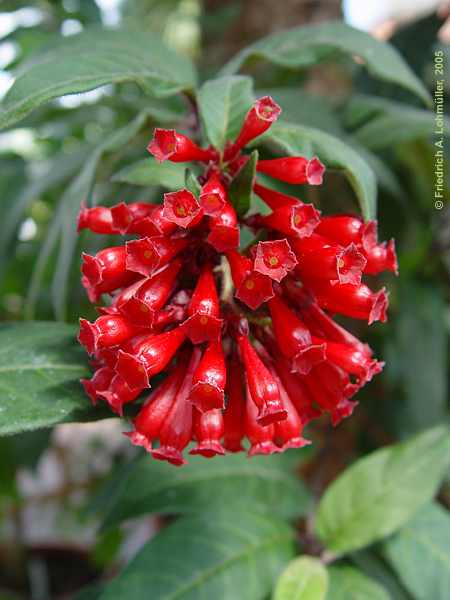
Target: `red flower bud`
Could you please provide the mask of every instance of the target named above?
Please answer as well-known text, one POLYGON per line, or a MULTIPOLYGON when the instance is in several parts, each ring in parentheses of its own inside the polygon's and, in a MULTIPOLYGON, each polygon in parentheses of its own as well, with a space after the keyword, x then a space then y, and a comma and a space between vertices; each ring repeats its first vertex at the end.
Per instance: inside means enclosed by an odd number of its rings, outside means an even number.
POLYGON ((88 229, 93 232, 101 234, 113 234, 118 232, 114 227, 110 208, 102 206, 87 208, 85 204, 83 203, 80 208, 77 224, 77 233, 83 229, 88 229))
POLYGON ((191 403, 188 398, 192 384, 192 378, 200 357, 200 349, 194 348, 187 370, 182 383, 176 395, 175 401, 172 406, 162 426, 159 434, 160 444, 159 448, 152 450, 153 457, 160 460, 166 460, 176 466, 180 466, 186 462, 183 458, 182 452, 189 442, 192 435, 193 408, 191 403))
POLYGON ((83 386, 86 393, 90 398, 94 406, 100 398, 99 393, 100 392, 108 388, 114 375, 113 369, 107 366, 97 369, 91 379, 81 379, 80 382, 83 386))
POLYGON ((281 402, 278 388, 276 382, 250 342, 247 336, 239 336, 237 340, 242 361, 245 367, 246 373, 246 377, 252 398, 258 408, 258 416, 257 420, 260 425, 265 426, 277 421, 284 419, 288 416, 281 402))
POLYGON ((243 302, 252 309, 256 309, 263 303, 270 299, 274 294, 271 279, 265 275, 253 270, 253 266, 252 261, 248 258, 243 256, 233 249, 232 251, 227 252, 226 256, 230 265, 233 282, 236 288, 235 297, 243 302))
POLYGON ((202 207, 204 214, 213 217, 220 217, 223 208, 226 202, 227 196, 226 191, 217 173, 213 172, 209 177, 207 181, 202 187, 199 199, 200 205, 202 207))
POLYGON ((295 255, 291 250, 291 247, 286 239, 272 241, 260 242, 257 244, 254 265, 254 270, 266 275, 272 279, 279 282, 296 266, 297 262, 295 255))
POLYGON ((232 147, 232 154, 230 148, 230 156, 231 156, 249 143, 250 141, 264 133, 278 118, 281 113, 281 107, 269 96, 264 96, 256 101, 247 114, 239 134, 232 147))
POLYGON ((334 285, 327 281, 315 279, 308 282, 320 306, 327 310, 358 319, 368 320, 369 325, 376 321, 386 322, 387 318, 388 298, 384 287, 377 292, 374 292, 364 284, 356 285, 346 284, 334 285))
POLYGON ((226 201, 219 216, 211 217, 209 224, 211 230, 208 236, 207 241, 214 247, 217 252, 225 252, 239 247, 240 239, 240 230, 238 225, 238 221, 236 213, 231 203, 227 202, 226 201))
POLYGON ((133 422, 134 426, 134 431, 125 433, 134 445, 143 446, 149 453, 152 449, 152 441, 158 437, 161 428, 166 419, 175 399, 186 372, 186 367, 181 361, 154 391, 150 394, 136 418, 133 422))
POLYGON ((123 407, 124 405, 133 401, 139 396, 143 388, 131 389, 123 379, 123 378, 116 374, 113 378, 108 388, 97 392, 99 396, 106 400, 112 410, 120 416, 123 416, 123 407))
POLYGON ((264 173, 277 179, 292 184, 302 184, 307 183, 311 185, 321 185, 325 168, 318 158, 314 157, 310 160, 303 157, 286 157, 277 159, 265 160, 259 160, 257 164, 257 171, 264 173))
POLYGON ((225 455, 225 450, 220 441, 224 432, 224 420, 221 410, 210 410, 203 414, 195 410, 194 425, 195 436, 197 440, 197 446, 190 450, 189 454, 194 455, 200 454, 207 458, 211 458, 216 455, 225 455))
POLYGON ((223 444, 227 451, 234 452, 239 452, 244 450, 241 443, 245 433, 245 402, 242 377, 240 364, 235 354, 233 354, 228 364, 227 389, 227 395, 228 399, 226 409, 224 413, 224 423, 225 427, 223 444))
POLYGON ((123 246, 105 248, 93 256, 83 253, 81 270, 83 274, 82 282, 88 293, 90 300, 95 302, 102 293, 110 292, 130 284, 136 278, 136 274, 129 271, 126 266, 126 252, 123 246))
POLYGON ((292 370, 302 374, 306 374, 311 370, 312 366, 325 360, 325 351, 326 345, 322 343, 316 344, 312 342, 310 331, 295 314, 279 297, 275 296, 268 303, 269 308, 272 319, 272 325, 278 345, 285 356, 291 360, 292 370))
POLYGON ((216 285, 211 267, 207 264, 202 271, 199 278, 190 303, 188 309, 188 318, 183 325, 185 329, 186 333, 194 344, 202 343, 205 341, 213 341, 218 339, 222 326, 222 319, 219 318, 220 312, 219 299, 217 293, 216 285))
POLYGON ((279 450, 273 441, 275 430, 273 423, 263 426, 258 417, 258 410, 255 402, 252 397, 250 387, 247 382, 246 391, 246 408, 245 431, 251 445, 248 454, 249 457, 257 455, 265 455, 279 452, 279 450))
POLYGON ((311 277, 336 281, 358 285, 361 281, 362 271, 366 264, 366 260, 363 254, 358 251, 356 245, 352 243, 345 248, 331 244, 327 239, 314 233, 310 237, 301 239, 292 239, 292 247, 298 259, 298 270, 301 275, 305 277, 311 277))
POLYGON ((135 326, 122 316, 118 315, 106 315, 100 317, 93 323, 81 318, 79 319, 80 328, 78 340, 85 348, 90 355, 94 354, 98 349, 117 346, 138 333, 141 329, 135 326))
POLYGON ((316 210, 312 204, 304 204, 299 202, 295 205, 290 206, 286 205, 276 209, 269 215, 259 217, 259 223, 261 226, 276 230, 293 237, 306 237, 311 235, 318 225, 320 218, 320 213, 316 210))
POLYGON ((176 192, 168 193, 164 194, 164 204, 163 217, 167 220, 183 228, 191 228, 197 225, 201 220, 203 216, 203 211, 195 196, 185 188, 176 192))
POLYGON ((173 162, 199 161, 208 162, 216 157, 216 152, 211 149, 205 150, 200 148, 186 136, 175 131, 171 130, 156 128, 154 131, 154 136, 147 149, 155 158, 157 161, 161 162, 165 160, 169 160, 173 162))
POLYGON ((224 408, 224 391, 226 380, 226 369, 224 356, 220 339, 219 341, 211 342, 205 351, 195 372, 193 378, 193 385, 190 394, 190 400, 198 410, 202 413, 215 409, 220 409, 224 408))
POLYGON ((182 327, 178 327, 170 331, 155 335, 145 336, 137 345, 132 353, 123 350, 119 350, 116 368, 117 373, 121 375, 131 389, 150 387, 150 378, 160 372, 165 368, 185 339, 185 334, 182 327))
POLYGON ((149 238, 144 238, 137 240, 126 242, 126 265, 128 270, 139 273, 145 276, 150 276, 173 259, 179 253, 187 247, 189 241, 185 238, 167 238, 163 236, 157 236, 149 238))
POLYGON ((134 324, 143 327, 149 327, 153 325, 155 312, 159 310, 164 306, 172 292, 182 263, 179 259, 176 259, 165 268, 154 275, 140 286, 132 296, 120 305, 120 312, 125 316, 134 324))

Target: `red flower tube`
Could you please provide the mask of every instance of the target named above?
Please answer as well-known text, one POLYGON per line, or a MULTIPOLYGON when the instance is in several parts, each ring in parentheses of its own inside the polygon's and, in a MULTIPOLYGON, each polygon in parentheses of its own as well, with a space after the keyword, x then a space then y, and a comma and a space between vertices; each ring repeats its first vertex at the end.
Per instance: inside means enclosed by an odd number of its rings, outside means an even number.
POLYGON ((227 202, 226 201, 219 216, 211 217, 209 222, 210 232, 207 238, 208 243, 218 252, 225 252, 239 247, 240 239, 240 230, 238 225, 238 221, 236 213, 231 203, 227 202))
POLYGON ((283 207, 288 206, 294 206, 300 203, 300 202, 296 197, 288 195, 264 186, 256 182, 253 187, 254 192, 273 210, 283 207))
POLYGON ((114 375, 113 369, 106 366, 97 369, 91 379, 81 379, 80 382, 83 386, 84 390, 91 400, 92 404, 95 405, 100 398, 99 392, 108 389, 109 386, 114 375))
POLYGON ((205 413, 200 413, 195 410, 194 421, 194 430, 197 441, 197 446, 190 450, 189 454, 194 455, 200 454, 207 458, 211 458, 216 455, 225 455, 225 450, 220 441, 224 432, 224 420, 221 410, 211 410, 205 413))
POLYGON ((81 318, 79 319, 80 328, 78 340, 85 348, 88 354, 94 354, 98 349, 103 348, 111 347, 119 345, 139 332, 140 328, 130 322, 122 316, 118 315, 106 315, 100 317, 93 323, 81 318))
POLYGON ((219 340, 209 344, 202 357, 193 377, 193 382, 192 389, 190 393, 190 399, 194 406, 202 413, 215 409, 220 409, 224 408, 224 391, 226 380, 226 369, 224 356, 222 348, 222 342, 219 340))
POLYGON ((161 162, 165 160, 169 160, 173 162, 178 162, 197 161, 208 162, 216 157, 217 153, 211 149, 204 150, 199 147, 191 140, 188 137, 173 130, 156 128, 154 131, 154 137, 146 149, 154 156, 157 161, 161 162))
POLYGON ((225 155, 231 157, 255 138, 259 136, 269 129, 272 123, 276 121, 281 113, 281 107, 269 96, 264 96, 257 100, 247 114, 239 134, 237 138, 225 155))
POLYGON ((364 223, 361 218, 353 216, 343 215, 337 215, 331 216, 322 217, 316 229, 316 233, 321 235, 333 242, 343 246, 347 246, 352 243, 359 244, 362 240, 362 236, 364 229, 364 223))
POLYGON ((110 208, 104 206, 100 206, 89 208, 83 203, 80 208, 77 223, 77 233, 83 229, 88 229, 94 233, 103 234, 113 234, 118 232, 114 227, 110 208))
POLYGON ((224 413, 224 439, 223 444, 226 450, 230 452, 238 452, 243 451, 242 440, 245 434, 245 402, 242 377, 241 368, 237 356, 233 353, 228 363, 227 390, 228 401, 226 409, 224 413))
POLYGON ((188 336, 195 345, 207 341, 217 340, 220 334, 223 321, 219 318, 220 312, 219 299, 217 293, 216 285, 211 267, 208 265, 203 268, 199 278, 187 311, 189 317, 183 325, 188 336))
POLYGON ((287 412, 287 418, 274 424, 274 443, 284 451, 290 448, 300 448, 311 443, 302 437, 303 425, 301 418, 282 383, 273 369, 271 369, 272 374, 277 382, 283 404, 287 412))
POLYGON ((171 222, 184 229, 196 226, 201 220, 203 216, 203 210, 194 195, 186 189, 182 189, 176 192, 168 193, 164 194, 164 203, 163 216, 167 221, 171 222))
POLYGON ((226 256, 230 266, 233 282, 236 289, 235 296, 251 308, 255 309, 268 300, 274 295, 271 279, 265 275, 253 270, 253 265, 251 259, 243 256, 233 249, 232 251, 227 252, 226 256))
POLYGON ((114 228, 121 234, 130 233, 136 233, 133 230, 134 224, 142 219, 151 215, 155 208, 155 206, 149 203, 138 202, 127 204, 122 202, 111 207, 111 214, 114 228))
POLYGON ((251 395, 250 387, 247 383, 246 390, 246 408, 245 431, 246 435, 249 440, 251 445, 248 451, 248 456, 263 455, 271 454, 279 452, 278 447, 274 444, 273 439, 275 432, 275 428, 273 423, 264 426, 260 424, 258 417, 258 411, 257 406, 251 395))
POLYGON ((83 275, 82 282, 87 291, 91 301, 95 302, 102 293, 110 292, 130 284, 136 278, 136 274, 127 270, 126 261, 126 252, 123 246, 110 247, 100 251, 94 256, 83 253, 81 270, 83 275))
POLYGON ((321 185, 325 168, 318 158, 314 157, 310 160, 303 157, 287 157, 268 160, 259 160, 256 167, 258 172, 264 173, 277 179, 292 184, 302 184, 307 183, 311 185, 321 185))
POLYGON ((123 407, 124 405, 133 401, 139 396, 143 388, 131 389, 123 379, 123 378, 116 374, 112 379, 108 388, 98 392, 98 396, 102 397, 109 405, 114 412, 120 416, 123 416, 123 407))
POLYGON ((279 283, 297 264, 297 260, 294 253, 291 251, 291 247, 286 239, 272 241, 260 242, 257 244, 254 264, 254 270, 266 275, 279 283))
POLYGON ((224 206, 227 200, 227 196, 226 191, 222 183, 221 183, 219 175, 215 172, 213 172, 201 189, 199 200, 200 206, 202 207, 204 214, 213 217, 220 217, 224 206))
POLYGON ((307 237, 315 230, 320 220, 320 213, 316 210, 312 204, 304 204, 299 202, 291 206, 286 205, 275 209, 271 214, 257 217, 256 222, 258 226, 275 230, 292 237, 307 237))
POLYGON ((370 275, 376 275, 384 271, 390 271, 397 275, 398 275, 398 265, 395 247, 395 243, 392 238, 389 242, 378 244, 364 250, 364 254, 367 260, 366 265, 364 269, 364 273, 370 275))
POLYGON ((180 326, 170 331, 155 335, 150 335, 143 338, 135 347, 133 353, 119 349, 116 367, 117 372, 124 379, 131 389, 150 387, 150 379, 165 368, 185 339, 185 333, 183 328, 180 326))
POLYGON ((200 350, 194 347, 191 357, 185 376, 176 396, 175 400, 163 424, 159 433, 160 444, 159 448, 151 450, 153 457, 160 460, 166 460, 176 466, 180 466, 186 462, 183 457, 182 452, 189 442, 192 435, 193 417, 193 408, 191 403, 188 398, 192 384, 192 378, 200 357, 200 350))
POLYGON ((173 259, 178 254, 188 246, 188 240, 185 238, 169 238, 162 236, 156 236, 149 238, 144 238, 137 240, 126 242, 126 263, 127 269, 145 276, 150 276, 173 259))
POLYGON ((270 372, 263 362, 250 342, 247 336, 240 335, 237 339, 240 355, 246 371, 246 377, 252 398, 258 408, 258 415, 257 420, 260 425, 265 426, 280 420, 285 419, 287 415, 286 411, 281 402, 280 396, 277 384, 270 372))

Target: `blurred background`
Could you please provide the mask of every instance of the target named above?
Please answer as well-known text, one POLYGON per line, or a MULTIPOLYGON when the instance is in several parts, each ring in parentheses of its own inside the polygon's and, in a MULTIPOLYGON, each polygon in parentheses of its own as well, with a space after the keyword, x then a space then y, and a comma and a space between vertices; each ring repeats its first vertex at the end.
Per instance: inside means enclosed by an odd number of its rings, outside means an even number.
MULTIPOLYGON (((261 65, 247 67, 261 89, 273 89, 288 118, 325 131, 345 140, 369 161, 379 180, 379 223, 381 240, 396 237, 401 277, 385 276, 378 283, 390 288, 390 319, 386 326, 360 326, 359 332, 387 363, 384 373, 359 395, 360 405, 354 416, 329 435, 328 425, 319 426, 309 435, 317 440, 315 451, 302 473, 318 493, 343 467, 361 453, 448 419, 448 354, 450 270, 450 194, 447 188, 443 211, 433 208, 433 120, 410 94, 368 78, 354 62, 344 58, 301 72, 261 65), (389 100, 387 104, 373 98, 380 95, 389 100), (407 112, 398 103, 408 104, 407 112)), ((161 188, 133 185, 114 177, 123 167, 143 157, 153 126, 184 118, 187 107, 179 100, 155 101, 153 114, 139 131, 132 131, 119 149, 111 140, 111 133, 127 126, 149 101, 135 85, 121 84, 70 96, 46 104, 10 130, 0 133, 0 317, 2 321, 43 320, 77 321, 79 314, 89 318, 95 316, 79 283, 79 248, 93 253, 105 239, 85 233, 78 239, 73 229, 79 206, 86 196, 101 204, 157 198, 161 188)), ((99 536, 97 518, 85 510, 110 472, 134 456, 116 418, 95 423, 71 425, 0 439, 0 600, 50 598, 69 598, 86 583, 115 573, 159 527, 155 519, 143 518, 99 536)), ((449 62, 448 6, 433 0, 408 1, 270 0, 37 0, 33 2, 2 0, 0 4, 0 95, 4 97, 16 74, 43 48, 53 43, 58 36, 70 36, 92 26, 125 26, 159 32, 168 45, 196 60, 203 78, 210 77, 238 51, 260 37, 288 28, 340 18, 394 44, 414 71, 434 93, 433 54, 440 48, 449 62)), ((330 172, 324 189, 310 197, 324 212, 357 210, 353 193, 342 178, 330 172)), ((447 76, 445 89, 449 98, 450 80, 447 76)))

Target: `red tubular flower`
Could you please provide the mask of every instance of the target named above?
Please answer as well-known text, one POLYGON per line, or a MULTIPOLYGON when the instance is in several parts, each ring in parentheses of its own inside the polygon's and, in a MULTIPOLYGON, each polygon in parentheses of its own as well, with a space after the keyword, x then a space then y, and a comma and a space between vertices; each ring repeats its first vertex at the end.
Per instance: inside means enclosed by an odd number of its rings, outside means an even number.
POLYGON ((313 291, 319 305, 327 310, 358 319, 367 320, 369 325, 376 321, 386 322, 387 318, 388 298, 384 287, 375 293, 364 284, 356 285, 347 284, 335 285, 327 281, 315 279, 308 282, 313 291))
POLYGON ((133 422, 134 426, 134 431, 125 433, 130 439, 133 444, 144 447, 150 453, 152 449, 152 442, 158 437, 160 430, 166 419, 175 399, 186 372, 186 367, 181 361, 172 371, 164 381, 150 394, 136 418, 133 422))
POLYGON ((272 325, 278 345, 285 356, 291 360, 292 370, 301 374, 306 374, 311 370, 312 366, 325 360, 325 352, 326 346, 323 342, 317 343, 313 343, 309 330, 288 306, 277 296, 268 301, 269 308, 272 320, 272 325))
POLYGON ((223 444, 226 450, 230 452, 239 452, 244 450, 241 442, 245 434, 245 402, 242 377, 240 364, 235 354, 233 354, 228 363, 227 390, 227 394, 228 400, 226 409, 224 413, 224 437, 223 444))
POLYGON ((119 315, 106 315, 100 317, 93 323, 81 318, 79 319, 80 328, 78 340, 85 348, 90 355, 94 354, 98 349, 117 346, 138 333, 141 329, 131 323, 125 318, 119 315))
POLYGON ((188 336, 194 344, 217 340, 220 334, 223 321, 219 318, 220 314, 219 299, 217 293, 216 285, 211 267, 208 265, 203 268, 199 278, 187 311, 189 317, 183 325, 188 336))
POLYGON ((207 458, 211 458, 216 455, 225 455, 225 450, 220 441, 224 432, 224 420, 221 410, 210 410, 205 413, 201 413, 195 410, 194 425, 195 436, 197 440, 197 446, 190 450, 189 454, 194 455, 200 454, 207 458))
POLYGON ((155 335, 145 336, 135 347, 133 353, 127 352, 121 349, 118 352, 118 356, 117 363, 115 368, 131 389, 150 387, 150 379, 164 369, 173 357, 178 349, 184 341, 186 336, 183 328, 180 326, 170 331, 155 335))
POLYGON ((397 275, 398 275, 398 265, 395 247, 395 243, 393 239, 388 242, 374 245, 369 248, 364 250, 364 254, 367 260, 366 265, 364 269, 364 273, 370 275, 376 275, 384 271, 390 271, 397 275))
POLYGON ((240 230, 238 224, 237 226, 238 221, 236 213, 231 203, 227 202, 226 201, 219 216, 211 217, 209 224, 210 230, 207 240, 215 249, 218 252, 225 252, 239 247, 240 239, 240 230))
POLYGON ((256 182, 253 187, 254 192, 273 210, 283 207, 288 206, 294 206, 300 203, 296 197, 287 195, 278 191, 266 187, 256 182))
POLYGON ((113 224, 111 209, 107 207, 100 206, 89 208, 83 203, 80 208, 77 224, 77 233, 83 229, 88 229, 94 233, 105 234, 111 234, 118 233, 113 224))
POLYGON ((194 348, 187 370, 182 383, 176 395, 175 400, 163 424, 159 433, 160 447, 152 450, 153 457, 160 460, 166 460, 176 466, 180 466, 186 462, 183 458, 182 452, 189 442, 192 436, 193 414, 193 408, 191 403, 188 398, 192 384, 192 378, 200 357, 200 349, 194 348))
POLYGON ((220 409, 224 408, 224 391, 226 380, 226 369, 224 356, 222 348, 222 342, 219 340, 209 344, 193 376, 193 385, 190 394, 190 399, 194 406, 202 413, 216 409, 220 409))
POLYGON ((251 396, 253 400, 258 408, 258 415, 257 420, 260 425, 265 426, 284 419, 288 416, 281 402, 280 396, 277 384, 270 372, 263 362, 250 342, 247 336, 240 335, 237 339, 240 355, 245 368, 247 380, 251 396))
POLYGON ((164 194, 164 202, 163 217, 167 220, 185 229, 196 226, 201 220, 203 216, 203 211, 195 196, 185 188, 176 192, 164 194))
POLYGON ((316 229, 316 233, 321 235, 329 240, 342 246, 347 246, 352 243, 359 244, 362 240, 362 236, 364 229, 364 222, 358 217, 343 215, 338 215, 336 216, 330 216, 322 217, 316 229))
POLYGON ((127 204, 122 202, 111 207, 111 214, 114 228, 121 234, 130 233, 134 233, 133 228, 134 224, 142 219, 151 215, 155 208, 153 204, 138 202, 127 204))
POLYGON ((186 136, 175 131, 171 130, 156 128, 154 131, 154 137, 146 149, 154 156, 157 161, 161 162, 165 160, 169 160, 173 162, 178 162, 197 161, 208 162, 216 157, 217 153, 210 149, 205 150, 200 148, 186 136))
POLYGON ((144 388, 131 389, 123 379, 122 377, 116 374, 112 379, 108 388, 98 392, 98 396, 102 397, 109 405, 114 412, 120 416, 123 416, 123 407, 124 405, 134 401, 140 394, 144 388))
MULTIPOLYGON (((225 204, 227 200, 227 196, 226 191, 217 173, 213 172, 209 177, 207 181, 202 187, 199 199, 200 206, 202 207, 204 214, 213 217, 220 217, 225 204)), ((235 226, 237 222, 237 218, 234 224, 235 226)))
POLYGON ((135 273, 130 272, 127 268, 126 263, 126 252, 123 246, 105 248, 93 256, 83 253, 81 270, 83 275, 82 282, 87 291, 89 298, 92 302, 96 301, 102 293, 110 292, 130 284, 136 277, 135 273))
POLYGON ((287 205, 276 208, 271 214, 264 216, 260 216, 257 224, 263 227, 276 230, 293 237, 307 237, 315 230, 320 220, 320 213, 310 204, 304 204, 300 202, 292 206, 287 205))
POLYGON ((273 439, 275 432, 275 427, 273 423, 263 426, 260 422, 258 415, 258 409, 251 393, 250 387, 247 382, 246 389, 246 408, 245 431, 251 445, 248 451, 248 456, 263 455, 271 454, 279 452, 279 448, 274 444, 273 439))
POLYGON ((264 96, 256 101, 247 114, 239 134, 237 138, 226 155, 232 156, 254 139, 264 133, 278 118, 281 113, 281 107, 269 96, 264 96))
POLYGON ((310 237, 301 239, 291 239, 292 247, 298 259, 298 272, 303 276, 338 281, 341 283, 349 283, 355 285, 359 284, 361 281, 362 272, 367 262, 365 257, 357 249, 356 245, 352 243, 345 248, 330 244, 328 240, 317 234, 313 233, 310 237))
POLYGON ((155 312, 160 310, 164 306, 172 292, 179 272, 182 265, 181 260, 175 259, 172 263, 149 279, 142 283, 133 295, 125 301, 121 303, 119 310, 126 318, 134 324, 143 327, 151 327, 154 322, 155 312))
POLYGON ((252 309, 256 309, 263 303, 270 299, 274 294, 271 279, 265 275, 253 270, 252 260, 242 255, 233 249, 232 251, 227 252, 226 256, 230 266, 233 282, 236 288, 235 296, 252 309))
POLYGON ((126 266, 129 271, 135 272, 145 276, 150 276, 173 259, 178 254, 188 246, 188 240, 185 238, 167 238, 163 236, 156 236, 149 238, 144 238, 137 240, 126 242, 126 266))
POLYGON ((314 157, 310 160, 303 157, 288 157, 268 160, 259 160, 257 164, 257 171, 268 175, 285 182, 293 184, 302 184, 307 183, 311 185, 321 185, 325 168, 318 158, 314 157))
POLYGON ((99 392, 107 390, 114 376, 114 372, 112 368, 105 366, 97 369, 91 379, 81 379, 80 382, 83 386, 86 393, 90 398, 93 405, 95 405, 100 398, 99 392))
POLYGON ((272 241, 258 242, 256 249, 256 253, 254 263, 254 270, 266 275, 279 283, 297 264, 297 260, 294 253, 291 251, 291 247, 286 239, 272 241))

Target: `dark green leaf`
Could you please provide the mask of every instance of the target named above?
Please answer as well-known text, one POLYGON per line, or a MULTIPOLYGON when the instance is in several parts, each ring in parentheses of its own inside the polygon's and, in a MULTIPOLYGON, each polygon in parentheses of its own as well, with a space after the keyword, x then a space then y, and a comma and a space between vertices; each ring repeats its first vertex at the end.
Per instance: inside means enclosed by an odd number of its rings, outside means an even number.
POLYGON ((5 324, 0 327, 0 434, 11 434, 50 426, 63 421, 76 419, 81 413, 89 408, 89 402, 79 383, 79 378, 88 376, 87 362, 84 353, 75 338, 76 327, 55 323, 26 323, 24 324, 5 324))
POLYGON ((234 512, 223 515, 206 514, 202 516, 185 518, 165 529, 144 547, 117 579, 110 584, 101 596, 101 600, 113 600, 127 598, 135 600, 147 600, 151 596, 152 600, 196 600, 203 599, 237 600, 263 600, 271 589, 274 581, 283 565, 293 557, 293 531, 283 522, 247 513, 234 512))
POLYGON ((191 62, 165 46, 155 34, 141 31, 124 31, 99 29, 64 38, 39 55, 18 77, 3 101, 3 111, 0 115, 0 127, 4 128, 18 121, 40 105, 52 99, 63 95, 88 91, 106 84, 125 82, 135 82, 147 92, 160 97, 164 97, 195 86, 195 73, 191 62))
POLYGON ((199 89, 198 96, 199 112, 207 138, 212 145, 222 151, 227 140, 233 140, 238 134, 244 118, 254 99, 252 89, 252 81, 249 77, 237 76, 231 76, 208 81, 199 89))
POLYGON ((376 581, 388 592, 389 596, 396 600, 411 600, 410 597, 401 585, 395 573, 389 569, 388 565, 375 553, 376 545, 374 549, 364 549, 352 554, 350 558, 356 567, 371 579, 376 581))
POLYGON ((327 600, 389 600, 390 596, 383 587, 353 567, 343 566, 332 566, 329 570, 329 588, 327 600))
POLYGON ((113 526, 122 521, 148 513, 179 514, 204 512, 206 510, 232 506, 244 508, 251 505, 254 512, 275 514, 285 517, 291 517, 306 513, 310 505, 309 495, 299 480, 291 474, 284 458, 278 456, 248 459, 241 455, 230 455, 225 458, 214 461, 206 461, 199 457, 189 457, 189 463, 181 469, 174 469, 170 465, 152 460, 147 456, 127 468, 118 478, 113 478, 96 502, 96 506, 105 517, 104 523, 105 527, 113 526))
POLYGON ((201 190, 201 186, 197 178, 191 169, 187 168, 185 171, 185 187, 193 194, 198 198, 200 194, 201 190))
POLYGON ((273 596, 273 600, 324 600, 326 596, 328 587, 328 574, 326 569, 322 563, 317 559, 309 556, 303 556, 293 560, 282 573, 277 582, 273 596))
POLYGON ((253 186, 256 174, 256 166, 258 159, 258 152, 254 149, 249 159, 242 169, 238 173, 232 182, 229 189, 229 197, 238 215, 243 216, 249 210, 251 203, 253 186))
POLYGON ((409 90, 429 104, 430 98, 426 89, 397 51, 390 45, 377 40, 367 33, 355 29, 341 22, 330 22, 323 24, 296 28, 271 35, 258 41, 239 52, 221 71, 225 75, 236 73, 250 59, 263 59, 285 68, 307 68, 315 65, 324 60, 346 54, 352 57, 357 56, 372 75, 379 79, 397 84, 409 90))
POLYGON ((147 158, 136 162, 124 168, 113 176, 113 181, 119 181, 141 186, 155 186, 159 185, 170 190, 178 189, 184 187, 185 183, 185 174, 186 164, 174 163, 167 161, 160 163, 152 158, 147 158))
POLYGON ((416 600, 447 600, 450 596, 450 515, 444 508, 435 503, 431 503, 418 512, 398 533, 384 544, 384 553, 391 565, 397 573, 404 585, 416 600))
POLYGON ((282 122, 276 122, 262 140, 273 142, 284 151, 291 155, 305 155, 309 157, 316 154, 327 167, 336 168, 343 170, 357 196, 365 219, 373 219, 376 215, 376 182, 374 174, 367 162, 350 146, 339 139, 322 131, 300 125, 282 122))
POLYGON ((326 491, 319 505, 316 523, 316 531, 329 550, 340 554, 349 552, 366 546, 394 532, 409 520, 417 510, 434 496, 449 465, 450 436, 446 427, 438 427, 427 431, 404 442, 390 447, 381 449, 359 460, 335 480, 326 491))

